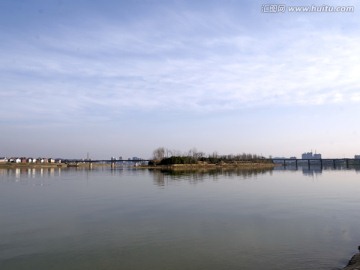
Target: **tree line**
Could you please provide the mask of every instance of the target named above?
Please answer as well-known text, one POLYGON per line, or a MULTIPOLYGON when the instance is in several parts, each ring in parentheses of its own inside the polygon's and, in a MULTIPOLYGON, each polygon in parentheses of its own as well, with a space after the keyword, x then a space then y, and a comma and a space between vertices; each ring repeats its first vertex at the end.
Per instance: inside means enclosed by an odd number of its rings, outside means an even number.
POLYGON ((207 155, 203 152, 199 151, 195 148, 189 150, 189 151, 182 153, 176 150, 170 150, 163 147, 159 147, 153 151, 153 159, 152 164, 162 165, 183 164, 196 164, 200 162, 204 162, 212 164, 226 163, 241 162, 269 162, 266 158, 262 156, 254 154, 245 153, 233 155, 234 154, 226 155, 220 155, 216 152, 207 155))

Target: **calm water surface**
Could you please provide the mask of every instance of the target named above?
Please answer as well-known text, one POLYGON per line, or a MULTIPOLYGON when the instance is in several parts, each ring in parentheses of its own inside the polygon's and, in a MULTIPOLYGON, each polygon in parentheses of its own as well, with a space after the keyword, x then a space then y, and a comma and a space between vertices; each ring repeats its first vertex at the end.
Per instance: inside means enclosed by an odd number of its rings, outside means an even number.
POLYGON ((21 169, 14 170, 0 169, 0 270, 38 269, 78 269, 185 270, 200 269, 213 270, 298 269, 307 270, 338 269, 345 265, 360 243, 360 173, 354 169, 346 170, 279 170, 256 173, 236 171, 215 172, 175 173, 143 170, 102 168, 93 170, 59 169, 21 169))

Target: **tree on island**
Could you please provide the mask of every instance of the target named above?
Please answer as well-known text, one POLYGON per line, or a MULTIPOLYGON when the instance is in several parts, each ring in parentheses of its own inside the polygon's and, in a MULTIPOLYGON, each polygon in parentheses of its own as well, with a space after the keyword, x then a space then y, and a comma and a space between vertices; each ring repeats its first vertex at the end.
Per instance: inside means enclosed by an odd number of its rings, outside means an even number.
POLYGON ((153 152, 153 160, 159 162, 157 161, 161 161, 165 156, 165 149, 164 147, 160 147, 156 149, 153 152))
POLYGON ((215 152, 206 156, 204 152, 199 151, 195 148, 190 149, 189 151, 182 155, 180 151, 171 151, 163 147, 159 147, 153 151, 153 161, 150 163, 153 165, 163 165, 186 164, 200 164, 198 163, 207 164, 219 164, 224 163, 229 164, 242 162, 241 163, 255 162, 258 163, 266 163, 271 161, 261 156, 254 154, 250 154, 246 153, 234 155, 233 154, 225 155, 219 155, 215 152))

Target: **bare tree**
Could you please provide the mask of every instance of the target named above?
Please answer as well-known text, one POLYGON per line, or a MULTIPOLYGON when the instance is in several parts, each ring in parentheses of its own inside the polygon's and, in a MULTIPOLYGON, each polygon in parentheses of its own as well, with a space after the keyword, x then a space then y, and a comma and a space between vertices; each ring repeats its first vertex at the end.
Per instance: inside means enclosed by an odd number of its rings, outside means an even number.
POLYGON ((173 155, 173 151, 172 151, 169 149, 165 149, 166 155, 167 158, 172 156, 173 155))
POLYGON ((199 151, 194 147, 194 149, 193 147, 190 151, 189 149, 188 155, 189 157, 193 157, 196 161, 197 160, 204 156, 205 154, 203 152, 199 151))
POLYGON ((156 149, 153 152, 153 159, 158 161, 162 160, 165 156, 165 149, 164 147, 160 147, 156 149))

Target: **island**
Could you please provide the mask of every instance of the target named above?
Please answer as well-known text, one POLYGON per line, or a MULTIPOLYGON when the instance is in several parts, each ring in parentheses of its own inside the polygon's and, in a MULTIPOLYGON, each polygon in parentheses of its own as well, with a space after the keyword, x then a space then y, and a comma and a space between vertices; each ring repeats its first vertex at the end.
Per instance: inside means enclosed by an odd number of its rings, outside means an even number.
POLYGON ((262 156, 254 154, 242 154, 232 155, 234 154, 226 155, 220 155, 215 152, 212 154, 206 155, 202 152, 197 151, 193 149, 184 154, 180 154, 176 151, 172 152, 164 148, 159 148, 153 151, 153 159, 149 161, 148 165, 144 167, 152 168, 173 169, 194 169, 230 168, 259 169, 268 168, 266 169, 274 168, 276 165, 271 158, 266 158, 262 156))

